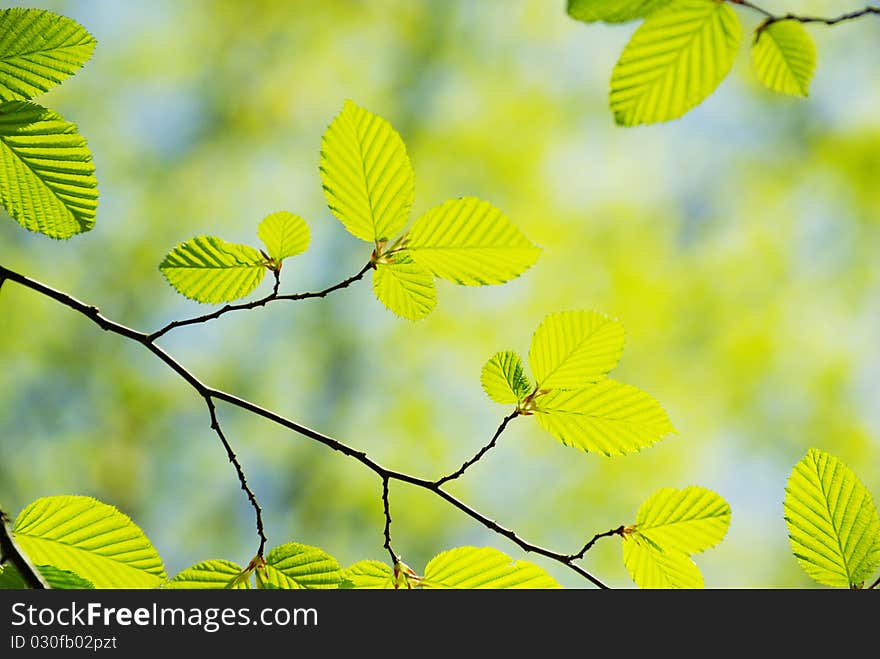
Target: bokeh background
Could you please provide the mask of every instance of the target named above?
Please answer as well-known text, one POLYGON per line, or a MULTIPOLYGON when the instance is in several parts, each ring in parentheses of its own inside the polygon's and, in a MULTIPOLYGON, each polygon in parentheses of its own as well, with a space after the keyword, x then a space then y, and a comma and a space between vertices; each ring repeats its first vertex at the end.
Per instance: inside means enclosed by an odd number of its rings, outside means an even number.
MULTIPOLYGON (((782 507, 787 474, 811 446, 836 454, 880 497, 880 135, 879 20, 810 29, 819 47, 819 64, 809 100, 785 98, 761 89, 752 72, 745 43, 732 73, 711 98, 679 121, 649 127, 617 128, 606 105, 609 71, 635 26, 584 25, 567 18, 564 0, 187 1, 45 0, 15 5, 44 7, 75 18, 96 36, 99 45, 82 72, 37 100, 77 123, 94 154, 101 193, 97 226, 90 233, 59 243, 0 220, 1 262, 93 304, 114 319, 145 331, 208 310, 175 294, 156 269, 164 254, 180 241, 205 232, 257 246, 256 223, 269 212, 285 209, 304 216, 312 228, 312 248, 284 267, 283 291, 316 290, 357 272, 371 248, 347 234, 325 205, 317 166, 321 134, 347 98, 388 119, 404 137, 416 172, 414 216, 452 196, 477 195, 498 205, 544 252, 535 267, 503 287, 466 288, 439 281, 436 311, 417 324, 396 318, 375 300, 368 279, 323 301, 278 304, 170 333, 160 343, 204 380, 357 446, 388 466, 430 478, 448 473, 487 441, 507 410, 486 399, 479 384, 480 367, 498 349, 527 351, 532 331, 548 312, 590 308, 618 317, 627 328, 627 344, 615 377, 650 392, 663 404, 680 433, 638 454, 610 459, 562 446, 530 419, 514 421, 499 446, 449 490, 538 545, 572 552, 596 532, 634 521, 639 504, 659 487, 705 486, 727 498, 733 510, 730 532, 720 546, 696 557, 709 588, 814 587, 790 553, 782 507)), ((141 347, 104 333, 77 314, 8 282, 0 295, 0 502, 14 514, 38 496, 86 493, 118 506, 143 528, 163 556, 169 575, 208 557, 247 563, 256 547, 253 517, 198 396, 141 347)), ((265 509, 270 546, 292 540, 323 547, 346 565, 364 558, 384 559, 380 481, 359 464, 296 435, 221 404, 220 418, 265 509)), ((529 556, 428 493, 392 482, 394 547, 417 570, 439 551, 463 544, 489 545, 541 564, 566 587, 590 585, 559 564, 529 556)), ((600 541, 583 565, 611 586, 632 587, 617 538, 600 541)), ((767 2, 768 9, 837 14, 850 2, 767 2)), ((757 16, 738 10, 748 29, 757 16)))

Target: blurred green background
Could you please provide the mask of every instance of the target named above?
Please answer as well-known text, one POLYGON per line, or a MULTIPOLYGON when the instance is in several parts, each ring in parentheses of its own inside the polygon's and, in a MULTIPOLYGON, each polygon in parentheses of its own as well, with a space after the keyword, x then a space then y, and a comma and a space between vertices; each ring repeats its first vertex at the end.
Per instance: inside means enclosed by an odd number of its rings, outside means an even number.
MULTIPOLYGON (((548 312, 590 308, 622 319, 628 342, 614 377, 648 391, 663 404, 680 433, 636 455, 610 459, 564 447, 529 419, 516 419, 494 451, 448 489, 531 541, 562 552, 576 551, 592 534, 634 521, 640 503, 659 487, 700 485, 718 492, 732 504, 732 524, 723 544, 695 558, 710 588, 814 587, 791 554, 781 507, 788 473, 812 446, 844 459, 880 499, 880 190, 879 21, 809 29, 819 45, 819 65, 809 100, 785 98, 759 88, 744 45, 731 75, 709 100, 677 122, 633 129, 616 128, 606 104, 609 72, 635 26, 584 25, 566 17, 564 0, 396 0, 297 2, 46 0, 26 4, 73 16, 98 38, 95 54, 79 74, 37 100, 78 124, 95 156, 101 203, 94 231, 59 243, 0 220, 0 262, 88 301, 116 320, 145 331, 208 309, 176 295, 156 269, 164 254, 180 241, 205 232, 257 246, 256 223, 269 212, 285 209, 304 216, 312 228, 312 248, 284 267, 283 291, 315 290, 354 274, 369 258, 370 247, 347 234, 325 205, 317 166, 321 134, 347 98, 388 119, 404 137, 417 176, 413 216, 451 197, 477 195, 496 204, 544 251, 535 267, 505 287, 466 288, 438 281, 439 307, 417 324, 396 318, 374 299, 368 279, 327 299, 276 305, 170 333, 160 343, 202 379, 363 449, 387 466, 430 478, 449 472, 489 439, 507 410, 486 399, 479 382, 480 367, 498 349, 527 351, 532 331, 548 312)), ((208 557, 247 563, 256 549, 253 517, 198 396, 144 349, 101 331, 76 313, 8 282, 0 294, 0 502, 14 514, 38 496, 86 493, 118 506, 142 527, 163 555, 169 575, 208 557)), ((308 440, 221 404, 219 415, 264 508, 270 547, 291 540, 321 546, 347 564, 366 558, 384 560, 380 480, 357 463, 308 440)), ((463 544, 489 545, 544 566, 567 587, 590 586, 563 566, 527 555, 428 493, 392 482, 394 548, 417 570, 439 551, 463 544)), ((616 538, 603 540, 588 554, 583 566, 613 587, 632 587, 616 538)), ((846 2, 778 2, 766 8, 837 14, 846 2)), ((748 29, 757 16, 738 10, 748 29)))

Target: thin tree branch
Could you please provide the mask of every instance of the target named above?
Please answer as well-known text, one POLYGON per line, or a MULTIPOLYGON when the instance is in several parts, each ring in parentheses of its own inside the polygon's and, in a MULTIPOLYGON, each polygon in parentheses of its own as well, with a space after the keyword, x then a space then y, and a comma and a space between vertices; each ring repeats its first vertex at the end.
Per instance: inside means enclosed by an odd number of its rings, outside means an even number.
POLYGON ((808 16, 791 13, 781 14, 774 14, 746 0, 727 0, 733 4, 737 4, 762 14, 766 19, 757 29, 758 34, 773 23, 789 20, 796 21, 802 23, 819 23, 831 26, 848 21, 854 20, 872 14, 880 15, 880 7, 874 6, 867 6, 862 9, 853 11, 839 15, 835 17, 822 17, 808 16))
POLYGON ((609 537, 616 535, 624 536, 625 525, 621 525, 621 526, 603 533, 598 533, 589 541, 584 545, 578 553, 567 556, 572 560, 578 560, 583 558, 584 556, 600 538, 609 537))
POLYGON ((51 588, 43 577, 17 545, 14 540, 12 532, 9 526, 9 517, 4 511, 0 510, 0 565, 8 561, 15 567, 27 586, 33 589, 46 589, 51 588))
POLYGON ((183 320, 171 322, 146 336, 151 342, 156 340, 170 331, 183 326, 207 322, 218 318, 230 312, 253 309, 264 306, 270 302, 281 300, 296 301, 314 298, 323 298, 332 293, 347 287, 363 278, 368 271, 374 268, 374 264, 370 262, 363 267, 358 273, 334 285, 316 292, 308 292, 293 294, 279 295, 280 275, 279 271, 273 271, 275 279, 273 290, 270 294, 251 302, 235 304, 228 304, 213 312, 183 320))
POLYGON ((876 589, 879 585, 880 587, 880 577, 878 577, 872 584, 868 589, 876 589))
POLYGON ((69 295, 4 267, 0 264, 0 276, 8 279, 54 300, 86 317, 103 329, 141 344, 167 365, 195 390, 202 398, 225 402, 304 436, 356 460, 371 470, 384 480, 397 480, 430 491, 485 527, 513 542, 525 551, 538 554, 559 562, 600 588, 608 588, 602 582, 574 562, 573 555, 556 552, 526 541, 510 529, 504 527, 466 504, 444 490, 436 482, 386 468, 371 458, 363 451, 353 448, 342 442, 234 395, 206 385, 154 342, 150 335, 135 330, 109 319, 101 314, 98 308, 84 303, 69 295))
POLYGON ((391 542, 391 524, 392 520, 390 512, 389 493, 389 476, 382 476, 382 497, 385 522, 384 531, 384 547, 390 555, 392 567, 396 567, 400 560, 393 548, 391 542))
POLYGON ((215 405, 212 397, 208 395, 203 398, 208 406, 211 423, 211 427, 215 432, 226 450, 228 458, 235 468, 241 488, 245 493, 255 512, 257 532, 260 540, 257 556, 263 557, 267 538, 265 534, 261 507, 254 493, 248 484, 244 471, 235 453, 223 432, 217 417, 215 405))
POLYGON ((490 450, 495 446, 497 441, 511 420, 520 415, 519 408, 505 417, 488 444, 481 448, 473 457, 468 460, 456 471, 435 481, 435 485, 439 486, 464 474, 467 469, 478 461, 490 450))

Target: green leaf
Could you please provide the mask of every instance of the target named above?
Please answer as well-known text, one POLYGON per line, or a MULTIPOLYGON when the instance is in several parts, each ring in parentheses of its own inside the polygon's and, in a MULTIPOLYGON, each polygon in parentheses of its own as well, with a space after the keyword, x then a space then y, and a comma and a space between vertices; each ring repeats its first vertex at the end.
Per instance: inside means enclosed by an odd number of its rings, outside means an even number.
POLYGON ((586 388, 568 391, 558 390, 535 398, 536 407, 535 415, 539 423, 565 445, 610 456, 634 452, 652 445, 667 435, 675 431, 666 414, 657 401, 646 393, 632 386, 605 379, 586 388))
POLYGON ((36 567, 52 589, 74 589, 78 590, 95 588, 94 584, 90 581, 69 570, 60 569, 52 565, 40 565, 36 567))
POLYGON ((249 579, 242 574, 243 570, 233 562, 225 560, 207 560, 194 565, 182 571, 162 587, 166 589, 249 589, 249 579))
POLYGON ((279 263, 286 258, 298 255, 308 249, 310 240, 310 233, 309 228, 303 218, 286 211, 279 211, 266 216, 261 222, 258 228, 258 236, 265 246, 270 257, 279 263))
POLYGON ((17 569, 11 564, 7 564, 5 565, 0 565, 0 590, 20 590, 28 588, 17 569))
POLYGON ((522 402, 532 391, 532 387, 524 372, 523 364, 519 355, 511 351, 497 352, 484 366, 481 373, 481 383, 484 390, 490 399, 501 404, 513 404, 522 402))
POLYGON ((0 11, 0 101, 29 99, 38 94, 45 92, 75 73, 91 56, 97 41, 82 26, 72 19, 41 9, 10 8, 0 11))
POLYGON ((186 297, 204 303, 220 303, 235 300, 247 295, 259 285, 266 273, 266 264, 259 251, 249 246, 229 243, 217 237, 209 236, 199 236, 176 246, 164 259, 159 268, 171 286, 186 297))
POLYGON ((742 29, 735 12, 727 3, 703 0, 675 0, 671 5, 650 15, 634 33, 613 70, 611 81, 610 105, 617 123, 624 126, 661 122, 680 117, 711 94, 729 72, 734 61, 742 35, 742 29))
POLYGON ((449 200, 428 211, 415 221, 408 237, 407 245, 415 261, 437 276, 459 284, 475 286, 480 285, 501 284, 517 277, 534 264, 540 252, 502 212, 489 203, 472 197, 449 200))
POLYGON ((880 563, 880 517, 869 492, 852 470, 837 458, 818 449, 810 449, 802 460, 794 467, 787 483, 784 510, 792 551, 800 564, 810 577, 823 584, 835 587, 858 586, 871 576, 880 563))
POLYGON ((57 113, 32 103, 17 101, 0 103, 0 201, 12 217, 28 230, 42 233, 55 239, 64 239, 89 230, 94 226, 97 208, 98 193, 92 158, 84 138, 78 134, 76 126, 66 121, 57 113))
POLYGON ((691 486, 683 489, 663 488, 644 501, 639 510, 636 522, 638 532, 664 550, 675 550, 689 555, 703 551, 719 543, 724 537, 730 525, 731 512, 728 503, 713 491, 698 486, 691 486))
POLYGON ((394 589, 394 575, 391 567, 379 561, 371 560, 366 560, 355 563, 341 572, 342 585, 339 587, 358 589, 394 589))
POLYGON ((796 21, 787 20, 772 23, 760 30, 752 47, 752 61, 760 81, 770 90, 781 93, 806 97, 816 66, 817 56, 815 44, 804 26, 796 21))
POLYGON ((567 311, 547 315, 533 335, 529 353, 529 362, 538 387, 542 389, 567 389, 580 388, 604 378, 618 363, 624 346, 624 331, 622 323, 605 315, 590 311, 567 311))
POLYGON ((391 263, 378 262, 373 275, 373 288, 375 296, 387 308, 397 315, 410 320, 418 320, 428 315, 437 303, 433 275, 413 261, 411 257, 403 252, 394 255, 395 261, 391 263))
POLYGON ((379 243, 387 240, 397 234, 406 224, 414 197, 414 175, 403 140, 386 120, 358 106, 349 99, 324 133, 321 148, 320 169, 325 195, 329 208, 351 234, 365 241, 379 243))
POLYGON ((165 573, 160 556, 142 531, 125 515, 115 508, 87 496, 52 496, 37 499, 20 513, 14 524, 13 533, 18 546, 34 563, 51 565, 63 570, 68 570, 93 583, 96 588, 153 588, 165 581, 165 573))
POLYGON ((585 22, 592 22, 603 21, 607 23, 620 23, 644 17, 657 9, 669 4, 670 0, 568 0, 567 12, 574 19, 585 22))
POLYGON ((493 548, 485 547, 460 547, 438 554, 426 566, 422 584, 423 588, 470 589, 535 589, 560 588, 559 584, 542 568, 532 563, 524 561, 515 561, 505 554, 493 548))
POLYGON ((637 532, 625 535, 623 542, 623 561, 635 584, 644 589, 700 589, 704 587, 703 579, 698 567, 687 554, 673 549, 663 550, 653 545, 637 532))
POLYGON ((258 566, 255 572, 258 588, 297 589, 303 588, 312 589, 337 589, 341 579, 341 568, 335 559, 319 548, 295 543, 286 543, 271 550, 267 556, 265 566, 258 566))

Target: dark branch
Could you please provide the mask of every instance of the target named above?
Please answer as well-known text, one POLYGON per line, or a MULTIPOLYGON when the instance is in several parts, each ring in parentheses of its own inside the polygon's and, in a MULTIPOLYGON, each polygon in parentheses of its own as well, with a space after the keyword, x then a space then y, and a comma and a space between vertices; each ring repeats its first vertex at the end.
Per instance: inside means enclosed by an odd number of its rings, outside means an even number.
POLYGON ((12 532, 9 526, 9 517, 4 511, 0 510, 0 564, 8 562, 15 566, 25 583, 32 589, 46 589, 51 588, 42 576, 18 547, 14 540, 12 532))
MULTIPOLYGON (((134 330, 104 317, 96 307, 90 306, 66 294, 1 266, 0 275, 52 299, 90 319, 104 330, 117 334, 141 344, 167 365, 195 390, 202 398, 223 401, 302 435, 356 460, 377 474, 383 481, 397 480, 432 492, 485 527, 508 539, 527 552, 535 553, 560 562, 598 587, 607 588, 602 582, 575 563, 572 555, 556 552, 528 542, 515 533, 475 510, 447 492, 436 482, 385 468, 366 454, 336 439, 323 434, 232 394, 207 386, 155 343, 150 335, 134 330)), ((370 268, 365 267, 360 276, 370 268)))
POLYGON ((211 427, 215 432, 226 450, 229 461, 234 466, 242 489, 246 494, 255 512, 257 532, 260 540, 257 556, 263 557, 267 538, 265 534, 262 516, 262 509, 254 493, 248 484, 244 471, 235 453, 223 432, 217 417, 212 396, 208 395, 203 398, 208 406, 211 423, 211 427))
POLYGON ((789 20, 804 23, 821 23, 829 26, 853 20, 872 14, 880 15, 880 7, 872 6, 868 6, 863 9, 853 11, 833 17, 820 17, 801 15, 792 13, 780 14, 774 14, 746 0, 727 0, 733 4, 737 4, 746 7, 763 15, 766 19, 757 29, 758 34, 759 33, 773 23, 789 20))
POLYGON ((625 527, 622 525, 617 528, 601 533, 596 534, 591 540, 586 543, 578 553, 567 556, 572 560, 578 560, 583 558, 584 556, 600 538, 609 537, 616 535, 623 537, 625 527))
POLYGON ((880 577, 878 577, 872 584, 868 589, 876 589, 879 585, 880 587, 880 577))
POLYGON ((490 450, 495 446, 497 441, 511 420, 519 416, 520 412, 518 409, 505 417, 488 444, 483 447, 470 459, 465 462, 457 471, 452 473, 437 480, 435 484, 439 486, 464 474, 467 469, 478 461, 490 450))
POLYGON ((264 306, 270 302, 281 300, 296 301, 314 298, 323 298, 336 291, 346 288, 355 282, 363 278, 368 271, 374 268, 374 264, 370 262, 354 275, 332 286, 316 292, 308 292, 295 294, 279 295, 278 291, 280 284, 280 275, 279 271, 273 271, 275 279, 272 293, 251 302, 235 304, 228 304, 211 313, 182 320, 172 322, 146 336, 151 343, 170 331, 183 326, 207 322, 218 318, 230 312, 253 309, 264 306))
POLYGON ((400 560, 393 548, 391 542, 391 520, 389 497, 389 477, 383 475, 382 480, 382 497, 385 522, 384 531, 384 547, 390 555, 392 566, 396 566, 400 560))

